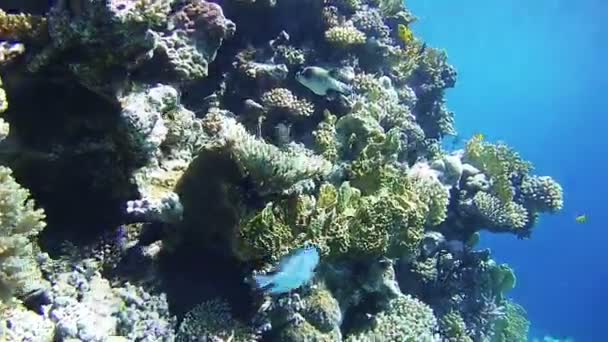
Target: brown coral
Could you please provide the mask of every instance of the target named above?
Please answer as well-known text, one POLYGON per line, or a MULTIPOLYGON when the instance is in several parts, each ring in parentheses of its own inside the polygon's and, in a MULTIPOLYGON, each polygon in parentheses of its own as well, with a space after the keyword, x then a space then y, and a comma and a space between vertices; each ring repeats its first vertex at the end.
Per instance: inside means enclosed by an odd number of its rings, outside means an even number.
POLYGON ((234 28, 233 24, 225 18, 221 7, 217 4, 201 0, 192 0, 178 12, 173 16, 173 21, 177 28, 183 29, 190 34, 195 35, 205 35, 212 39, 220 40, 230 35, 234 28))
POLYGON ((20 13, 21 14, 10 14, 0 9, 0 39, 11 40, 17 40, 21 41, 26 40, 34 40, 43 41, 48 39, 47 22, 46 18, 38 16, 20 13))

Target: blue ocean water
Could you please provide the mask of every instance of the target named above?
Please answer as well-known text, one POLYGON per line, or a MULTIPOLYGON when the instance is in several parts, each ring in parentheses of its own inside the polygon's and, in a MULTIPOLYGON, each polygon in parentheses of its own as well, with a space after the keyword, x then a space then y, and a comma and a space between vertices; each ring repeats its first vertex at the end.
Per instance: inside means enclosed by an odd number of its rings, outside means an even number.
POLYGON ((608 281, 608 231, 605 223, 608 219, 606 204, 608 167, 606 135, 608 128, 608 2, 603 0, 508 0, 412 0, 407 4, 420 19, 412 28, 432 46, 446 49, 451 63, 459 70, 457 86, 448 93, 448 107, 456 113, 457 128, 465 139, 480 131, 491 141, 502 140, 520 151, 523 157, 534 162, 537 174, 553 176, 564 186, 565 208, 559 215, 542 217, 530 240, 521 241, 509 236, 484 235, 482 244, 492 249, 497 261, 510 263, 517 272, 518 286, 510 295, 527 309, 532 324, 530 339, 547 335, 558 337, 570 336, 576 341, 605 341, 607 321, 608 295, 606 289, 608 281), (588 224, 577 224, 573 218, 579 214, 588 214, 588 224))

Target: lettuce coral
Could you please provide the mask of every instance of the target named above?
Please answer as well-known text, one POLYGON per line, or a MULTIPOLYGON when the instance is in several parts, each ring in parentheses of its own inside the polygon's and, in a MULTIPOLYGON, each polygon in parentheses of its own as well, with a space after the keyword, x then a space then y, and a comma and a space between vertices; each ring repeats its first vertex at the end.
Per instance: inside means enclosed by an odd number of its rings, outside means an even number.
POLYGON ((44 221, 45 217, 44 211, 40 209, 35 209, 34 201, 30 197, 29 191, 23 188, 15 181, 9 168, 0 166, 0 296, 5 300, 10 299, 13 294, 22 295, 38 289, 44 284, 41 278, 41 274, 35 259, 35 245, 34 240, 46 225, 44 221))

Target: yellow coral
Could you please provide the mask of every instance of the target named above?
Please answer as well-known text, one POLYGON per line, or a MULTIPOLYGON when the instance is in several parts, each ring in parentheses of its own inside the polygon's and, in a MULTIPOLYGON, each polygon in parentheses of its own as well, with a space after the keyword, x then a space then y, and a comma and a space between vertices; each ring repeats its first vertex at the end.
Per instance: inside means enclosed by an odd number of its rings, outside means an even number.
POLYGON ((349 25, 345 25, 343 26, 337 26, 331 28, 325 32, 325 37, 328 42, 336 47, 345 48, 364 44, 366 40, 366 35, 362 32, 357 29, 353 26, 349 25))
POLYGON ((317 151, 318 152, 329 161, 333 162, 338 159, 338 152, 336 128, 335 126, 337 118, 327 111, 324 112, 325 118, 322 122, 320 122, 317 128, 313 133, 314 138, 317 151))
POLYGON ((45 40, 48 35, 46 17, 20 13, 21 14, 10 14, 0 9, 0 39, 13 40, 45 40))

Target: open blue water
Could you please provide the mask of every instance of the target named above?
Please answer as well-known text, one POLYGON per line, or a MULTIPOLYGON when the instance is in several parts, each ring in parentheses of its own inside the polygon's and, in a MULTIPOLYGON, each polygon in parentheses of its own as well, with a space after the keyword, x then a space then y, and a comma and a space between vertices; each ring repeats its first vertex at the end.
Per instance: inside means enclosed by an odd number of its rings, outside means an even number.
POLYGON ((607 211, 608 181, 607 141, 608 129, 608 0, 411 0, 407 4, 421 20, 412 28, 431 45, 447 49, 451 63, 460 71, 458 83, 448 96, 448 106, 456 112, 457 128, 465 138, 482 131, 489 140, 504 140, 536 164, 536 173, 550 175, 563 184, 565 193, 565 208, 560 215, 543 217, 531 240, 521 241, 509 236, 484 235, 483 244, 491 248, 499 261, 510 263, 518 274, 518 286, 510 295, 527 308, 532 324, 530 339, 548 334, 558 337, 572 336, 575 341, 606 341, 608 321, 608 241, 607 211), (575 224, 574 216, 586 213, 589 219, 587 225, 575 224))

